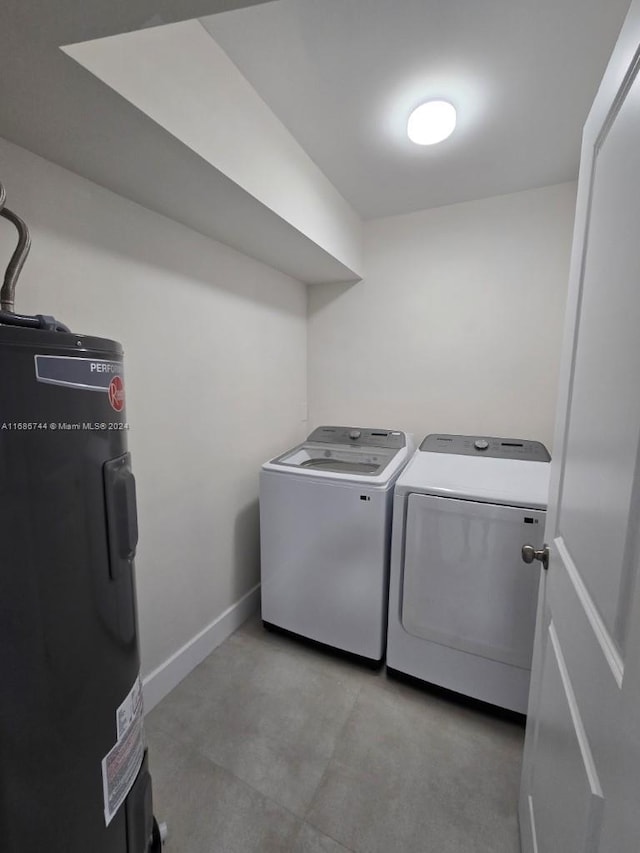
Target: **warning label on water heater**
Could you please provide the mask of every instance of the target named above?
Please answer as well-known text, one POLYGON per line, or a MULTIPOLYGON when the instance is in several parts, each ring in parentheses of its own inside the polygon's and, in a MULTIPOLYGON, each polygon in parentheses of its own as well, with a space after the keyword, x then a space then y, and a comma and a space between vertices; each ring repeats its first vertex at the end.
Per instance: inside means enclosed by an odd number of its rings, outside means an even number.
POLYGON ((117 742, 102 761, 105 824, 109 824, 128 795, 141 767, 144 755, 144 739, 142 688, 139 676, 131 690, 116 712, 116 720, 117 742))
POLYGON ((117 739, 120 740, 138 717, 142 719, 143 713, 143 701, 142 686, 140 677, 138 677, 127 697, 116 712, 116 717, 117 739))

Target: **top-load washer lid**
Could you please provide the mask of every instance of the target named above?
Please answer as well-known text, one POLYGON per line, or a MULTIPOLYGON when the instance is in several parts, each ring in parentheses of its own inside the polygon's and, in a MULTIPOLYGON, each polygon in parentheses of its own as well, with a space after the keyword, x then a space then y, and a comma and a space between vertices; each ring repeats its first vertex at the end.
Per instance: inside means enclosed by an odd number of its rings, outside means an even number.
POLYGON ((547 507, 550 469, 550 457, 544 445, 526 440, 473 436, 460 436, 437 434, 426 438, 396 483, 396 495, 419 493, 507 505, 543 509, 547 507))
POLYGON ((264 469, 283 469, 293 473, 304 473, 333 478, 376 484, 387 480, 403 466, 410 454, 406 435, 399 431, 354 427, 322 426, 313 431, 303 443, 265 464, 264 469))
POLYGON ((300 467, 317 471, 327 471, 368 476, 380 474, 389 463, 395 454, 396 450, 371 449, 337 445, 330 447, 318 444, 307 443, 281 456, 274 460, 277 464, 300 467))

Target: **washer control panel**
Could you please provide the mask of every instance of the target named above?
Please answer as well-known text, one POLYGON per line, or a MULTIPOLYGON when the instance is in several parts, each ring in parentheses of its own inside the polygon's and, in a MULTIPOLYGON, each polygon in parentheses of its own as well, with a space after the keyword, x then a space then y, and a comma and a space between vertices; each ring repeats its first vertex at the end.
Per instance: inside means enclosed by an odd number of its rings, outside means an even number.
POLYGON ((551 458, 545 446, 540 442, 521 439, 443 434, 429 434, 419 446, 420 451, 446 453, 461 455, 478 456, 544 462, 550 462, 551 458))
POLYGON ((334 444, 348 444, 356 446, 379 447, 398 449, 405 447, 406 443, 404 432, 379 429, 371 429, 356 427, 332 426, 321 426, 314 430, 308 437, 307 441, 334 444))

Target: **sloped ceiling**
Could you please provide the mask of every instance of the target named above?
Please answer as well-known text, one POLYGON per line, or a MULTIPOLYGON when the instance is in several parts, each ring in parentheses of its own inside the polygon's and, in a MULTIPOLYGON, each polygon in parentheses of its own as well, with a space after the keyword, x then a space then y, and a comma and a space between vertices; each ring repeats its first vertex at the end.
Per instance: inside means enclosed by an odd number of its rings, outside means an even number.
MULTIPOLYGON (((238 248, 302 280, 315 281, 352 279, 355 275, 289 225, 269 215, 251 195, 239 192, 236 184, 192 151, 188 146, 65 54, 60 47, 200 17, 266 0, 129 0, 125 4, 106 0, 57 0, 48 4, 33 0, 5 0, 2 5, 2 25, 0 29, 0 136, 144 206, 238 248), (243 223, 257 217, 256 244, 249 250, 242 240, 243 223)), ((10 196, 11 175, 2 175, 10 196)))

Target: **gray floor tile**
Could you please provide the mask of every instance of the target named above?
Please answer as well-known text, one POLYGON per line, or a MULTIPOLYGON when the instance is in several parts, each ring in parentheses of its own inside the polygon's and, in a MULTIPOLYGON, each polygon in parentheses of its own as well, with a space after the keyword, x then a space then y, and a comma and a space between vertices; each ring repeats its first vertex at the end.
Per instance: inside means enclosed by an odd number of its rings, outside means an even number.
POLYGON ((168 824, 169 836, 166 848, 167 853, 279 853, 290 849, 299 831, 300 823, 293 815, 236 778, 230 773, 165 735, 157 732, 149 734, 150 750, 150 766, 153 779, 154 809, 157 816, 168 824))
POLYGON ((166 853, 272 853, 389 853, 518 853, 516 808, 523 734, 521 726, 360 668, 282 636, 266 632, 255 618, 225 642, 147 717, 157 813, 169 822, 172 841, 166 853))
POLYGON ((291 849, 290 853, 349 853, 348 849, 306 823, 304 823, 291 849))
POLYGON ((374 687, 364 687, 334 751, 334 755, 308 813, 307 820, 322 831, 359 853, 376 853, 396 849, 409 853, 436 850, 440 853, 515 853, 519 850, 516 811, 523 733, 521 726, 394 682, 380 682, 374 687))
POLYGON ((310 668, 329 674, 333 677, 347 679, 351 685, 355 682, 366 683, 376 680, 384 674, 384 666, 373 669, 366 665, 338 655, 324 649, 272 630, 266 630, 263 626, 260 616, 256 615, 249 620, 230 638, 230 642, 242 642, 248 644, 257 644, 262 648, 267 647, 300 658, 310 668))
POLYGON ((271 645, 235 635, 219 648, 166 698, 146 719, 150 731, 167 733, 177 740, 189 745, 275 801, 302 817, 320 782, 341 731, 354 704, 361 686, 358 679, 347 679, 342 673, 310 666, 296 648, 278 650, 271 645))

